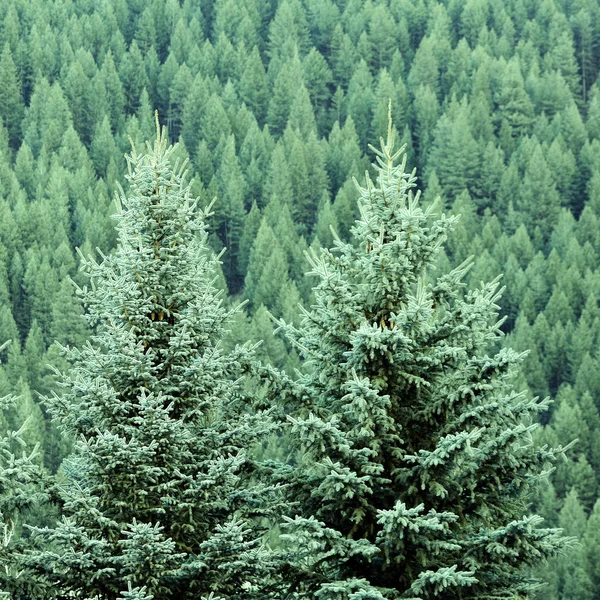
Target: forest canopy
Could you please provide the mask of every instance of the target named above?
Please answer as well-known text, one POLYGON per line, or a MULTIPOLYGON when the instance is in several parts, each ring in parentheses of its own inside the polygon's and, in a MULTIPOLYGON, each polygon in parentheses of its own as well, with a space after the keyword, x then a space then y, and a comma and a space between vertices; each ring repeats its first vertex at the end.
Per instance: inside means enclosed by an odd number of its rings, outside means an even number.
MULTIPOLYGON (((155 109, 176 147, 172 162, 188 160, 190 194, 203 209, 214 199, 202 261, 219 254, 213 281, 227 312, 245 300, 243 308, 232 313, 222 341, 223 353, 249 342, 256 359, 292 378, 306 367, 306 358, 288 337, 272 334, 280 319, 296 328, 316 299, 305 253, 349 242, 359 213, 354 178, 363 183, 366 170, 375 179, 373 145, 387 135, 389 102, 398 146, 406 144, 407 172, 415 168, 423 206, 460 217, 436 259, 435 274, 444 275, 473 255, 473 265, 463 279, 471 294, 502 273, 501 337, 493 342, 495 351, 525 352, 513 387, 533 397, 552 399, 533 435, 538 446, 563 447, 578 439, 533 500, 531 510, 582 543, 536 572, 549 584, 538 596, 550 599, 595 598, 600 592, 600 157, 600 8, 594 0, 380 0, 99 0, 4 0, 0 10, 0 345, 0 395, 15 397, 0 416, 0 438, 15 430, 28 449, 28 471, 35 480, 67 473, 74 439, 61 429, 44 397, 65 394, 49 365, 67 373, 71 360, 60 347, 83 348, 93 334, 78 289, 89 285, 80 256, 100 261, 117 249, 115 192, 125 185, 130 139, 143 154, 146 141, 156 139, 155 109)), ((31 525, 42 527, 51 516, 24 503, 31 525)), ((286 452, 271 440, 264 451, 272 458, 286 452)), ((19 524, 14 536, 30 536, 19 524)), ((138 588, 129 598, 144 597, 138 588)))

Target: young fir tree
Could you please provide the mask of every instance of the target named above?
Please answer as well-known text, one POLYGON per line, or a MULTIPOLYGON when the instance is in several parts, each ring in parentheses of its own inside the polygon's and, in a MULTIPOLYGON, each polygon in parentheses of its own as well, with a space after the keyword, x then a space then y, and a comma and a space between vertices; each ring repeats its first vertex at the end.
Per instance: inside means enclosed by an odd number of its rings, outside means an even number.
POLYGON ((377 185, 367 177, 366 187, 360 187, 360 218, 352 229, 353 244, 337 240, 334 249, 309 256, 314 275, 321 278, 315 290, 316 304, 297 328, 282 321, 280 325, 305 360, 307 371, 296 380, 273 376, 274 391, 289 412, 289 443, 304 456, 297 465, 283 468, 279 476, 287 482, 292 509, 281 525, 288 552, 281 598, 332 600, 522 598, 538 585, 528 568, 566 545, 558 530, 539 528, 541 517, 527 513, 531 497, 547 465, 561 450, 533 447, 531 417, 547 406, 511 389, 511 378, 523 356, 507 349, 487 355, 500 334, 496 303, 500 295, 497 280, 465 293, 461 281, 469 267, 468 261, 446 275, 436 277, 431 268, 456 218, 432 220, 431 208, 424 211, 412 190, 416 176, 405 172, 390 129, 377 154, 377 185))
POLYGON ((94 331, 90 344, 64 351, 75 367, 70 374, 59 374, 65 394, 47 399, 55 420, 77 441, 73 455, 63 464, 68 481, 60 487, 60 519, 54 528, 36 530, 38 540, 50 544, 28 556, 28 564, 44 575, 52 588, 60 590, 61 597, 116 599, 121 597, 197 599, 210 596, 232 599, 265 598, 259 585, 269 565, 261 540, 262 498, 269 489, 256 481, 257 469, 248 451, 269 427, 269 417, 260 411, 250 414, 242 383, 253 356, 247 345, 224 354, 219 345, 228 315, 214 285, 217 260, 207 249, 205 222, 209 209, 201 210, 191 196, 182 167, 170 164, 175 147, 167 147, 165 130, 143 156, 134 149, 128 157, 130 192, 116 197, 122 207, 116 216, 119 240, 116 252, 99 263, 82 257, 84 271, 91 279, 91 289, 80 290, 94 331))

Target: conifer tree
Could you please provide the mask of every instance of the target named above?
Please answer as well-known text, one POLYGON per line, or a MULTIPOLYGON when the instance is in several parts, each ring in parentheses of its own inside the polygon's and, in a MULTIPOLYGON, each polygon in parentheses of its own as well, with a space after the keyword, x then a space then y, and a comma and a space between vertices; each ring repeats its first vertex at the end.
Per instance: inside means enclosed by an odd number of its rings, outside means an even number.
MULTIPOLYGON (((254 298, 257 293, 264 271, 267 262, 274 251, 279 249, 280 245, 273 231, 266 218, 264 216, 261 221, 252 246, 249 255, 247 266, 247 270, 244 287, 244 294, 247 300, 254 305, 254 298)), ((259 308, 257 304, 254 308, 259 308)))
POLYGON ((205 224, 209 209, 201 210, 190 196, 183 169, 171 164, 175 147, 167 147, 165 129, 143 156, 133 150, 128 159, 130 192, 116 196, 121 207, 117 215, 119 242, 115 253, 99 262, 82 257, 83 269, 93 284, 80 290, 94 334, 89 345, 62 350, 74 365, 72 373, 59 374, 64 394, 46 399, 56 421, 77 441, 73 454, 63 463, 68 482, 60 487, 60 518, 53 528, 35 529, 35 538, 46 546, 28 555, 27 563, 64 595, 112 600, 121 597, 195 599, 211 595, 234 599, 261 597, 259 583, 268 565, 260 540, 261 497, 268 488, 255 481, 254 488, 246 485, 257 470, 248 450, 270 425, 264 412, 249 413, 242 387, 243 374, 249 369, 252 354, 245 345, 225 354, 218 346, 228 314, 213 284, 218 260, 207 250, 205 224), (131 590, 145 585, 145 592, 131 590))
POLYGON ((254 201, 251 208, 245 219, 243 229, 242 235, 240 239, 238 269, 241 276, 245 278, 249 264, 250 254, 252 247, 262 220, 260 210, 254 201))
POLYGON ((354 70, 356 59, 356 49, 349 35, 345 33, 341 24, 337 23, 332 33, 330 45, 330 51, 332 71, 336 81, 339 81, 342 86, 346 86, 354 70))
POLYGON ((367 178, 366 187, 359 187, 360 218, 352 229, 353 244, 337 240, 334 249, 310 255, 312 274, 319 277, 314 308, 305 311, 300 327, 280 321, 281 328, 306 361, 307 371, 295 381, 271 372, 274 393, 284 405, 290 421, 289 436, 291 447, 303 456, 297 465, 281 468, 293 507, 281 525, 287 554, 282 598, 331 600, 523 597, 538 586, 528 568, 565 545, 558 530, 539 528, 541 517, 528 513, 528 504, 546 467, 560 451, 533 446, 531 417, 548 405, 512 390, 511 378, 522 356, 508 349, 487 354, 500 335, 497 302, 500 296, 497 280, 468 293, 461 290, 468 262, 437 278, 431 269, 455 217, 433 220, 431 207, 424 211, 413 191, 416 177, 399 164, 390 122, 388 138, 376 152, 377 184, 367 178))
POLYGON ((257 121, 262 125, 265 117, 269 99, 269 92, 267 78, 258 48, 255 45, 248 56, 242 76, 240 80, 240 94, 241 98, 252 111, 257 121))
POLYGON ((415 92, 414 108, 416 119, 416 135, 421 160, 423 164, 427 158, 431 145, 434 130, 439 117, 439 104, 434 90, 431 87, 421 84, 415 92))
POLYGON ((272 132, 277 135, 283 132, 287 123, 298 83, 302 78, 301 66, 298 57, 294 55, 294 60, 287 61, 283 64, 276 77, 273 84, 268 110, 267 121, 272 132))
POLYGON ((16 147, 20 136, 21 124, 23 116, 24 106, 21 94, 21 85, 11 52, 9 45, 6 44, 0 56, 0 78, 3 83, 0 89, 0 117, 8 130, 11 146, 16 147))
POLYGON ((363 59, 355 69, 349 84, 348 93, 348 113, 353 119, 360 141, 362 150, 366 147, 373 115, 373 110, 374 96, 372 88, 372 77, 366 63, 363 59))
MULTIPOLYGON (((586 571, 586 564, 585 555, 582 547, 579 545, 565 557, 561 560, 557 561, 555 566, 558 576, 562 600, 573 598, 584 600, 592 600, 594 596, 591 578, 586 571)), ((576 537, 580 540, 584 537, 586 526, 586 516, 574 488, 566 496, 563 506, 559 514, 559 524, 565 532, 576 537)))
POLYGON ((533 233, 534 241, 538 249, 543 247, 557 221, 560 208, 560 199, 553 181, 550 168, 545 159, 540 145, 536 141, 531 155, 526 158, 528 162, 517 199, 517 205, 521 209, 525 223, 529 231, 533 233))
POLYGON ((217 222, 216 226, 217 232, 227 251, 223 270, 229 287, 235 291, 239 289, 241 282, 238 277, 239 244, 243 233, 243 227, 246 214, 244 206, 245 182, 235 151, 235 141, 234 136, 230 135, 225 142, 222 153, 220 166, 217 175, 219 181, 222 201, 217 209, 217 222))
POLYGON ((312 48, 309 53, 303 61, 304 83, 310 95, 311 103, 315 110, 315 115, 320 132, 324 131, 328 123, 327 110, 331 94, 330 87, 333 79, 331 71, 325 59, 322 55, 316 48, 312 48))
POLYGON ((524 82, 518 57, 516 56, 507 63, 504 71, 502 84, 499 89, 497 96, 497 100, 499 107, 499 113, 515 131, 522 132, 526 132, 533 119, 533 108, 532 103, 524 87, 524 82))
POLYGON ((115 65, 115 61, 112 53, 110 49, 105 57, 98 75, 105 91, 108 104, 108 113, 111 120, 112 127, 116 131, 118 127, 124 121, 125 93, 115 65))

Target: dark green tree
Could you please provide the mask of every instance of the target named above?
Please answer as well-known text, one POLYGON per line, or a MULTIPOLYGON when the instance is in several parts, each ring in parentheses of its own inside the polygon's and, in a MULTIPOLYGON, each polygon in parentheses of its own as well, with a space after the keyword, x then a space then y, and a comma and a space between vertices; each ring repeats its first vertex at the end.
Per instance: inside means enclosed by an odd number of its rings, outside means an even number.
POLYGON ((586 529, 583 539, 583 545, 586 562, 586 569, 596 589, 600 588, 600 500, 597 500, 595 504, 592 512, 587 520, 586 529))
POLYGON ((329 103, 332 92, 333 75, 324 57, 316 48, 312 48, 306 57, 303 62, 303 79, 310 96, 311 103, 315 110, 315 115, 320 133, 324 133, 328 122, 328 113, 329 103))
POLYGON ((271 131, 275 134, 281 134, 284 130, 288 120, 292 104, 296 95, 297 88, 302 78, 302 68, 298 57, 295 54, 294 57, 283 64, 280 69, 274 81, 272 88, 268 111, 267 121, 271 131))
POLYGON ((316 134, 317 130, 315 116, 309 93, 303 84, 299 85, 293 102, 290 107, 290 112, 288 122, 288 126, 299 133, 302 140, 307 140, 312 134, 316 134))
POLYGON ((21 83, 13 58, 9 44, 5 44, 0 59, 0 81, 2 81, 0 88, 0 116, 8 131, 10 143, 13 148, 16 148, 21 137, 21 123, 23 118, 24 106, 21 90, 21 83))
POLYGON ((353 73, 356 60, 356 49, 349 35, 344 32, 342 25, 338 22, 333 31, 330 46, 331 60, 332 70, 335 80, 345 87, 350 79, 353 73))
POLYGON ((357 175, 362 171, 362 153, 360 149, 360 142, 352 119, 350 116, 341 128, 338 121, 335 122, 330 132, 328 140, 329 147, 325 155, 327 163, 327 171, 334 194, 344 183, 350 174, 357 175))
POLYGON ((421 84, 415 92, 414 108, 415 118, 416 119, 415 128, 416 137, 421 164, 425 164, 429 153, 434 136, 434 131, 440 115, 440 110, 438 101, 435 92, 431 87, 421 84))
POLYGON ((429 36, 424 36, 421 41, 415 55, 407 80, 411 90, 415 90, 421 85, 428 86, 437 93, 439 92, 439 80, 440 72, 439 65, 434 48, 434 40, 429 36))
POLYGON ((463 190, 467 190, 472 196, 478 193, 478 181, 480 148, 470 132, 467 107, 462 105, 457 110, 454 118, 450 118, 446 115, 442 116, 439 120, 434 133, 435 140, 432 146, 427 165, 428 170, 435 170, 445 197, 453 201, 463 190))
MULTIPOLYGON (((209 97, 205 82, 201 75, 196 75, 185 103, 184 108, 181 135, 187 149, 194 156, 201 140, 204 114, 204 110, 209 97)), ((205 182, 207 186, 209 182, 205 182)))
POLYGON ((114 58, 110 50, 105 57, 98 75, 105 91, 108 105, 108 112, 114 132, 118 130, 122 127, 124 120, 125 92, 115 65, 114 58))
POLYGON ((536 142, 531 153, 526 159, 528 161, 517 199, 517 204, 528 230, 533 236, 537 248, 541 249, 548 240, 553 228, 558 220, 560 205, 560 198, 558 194, 547 162, 544 156, 541 146, 536 142))
POLYGON ((239 245, 239 249, 238 270, 241 277, 245 278, 247 271, 252 247, 257 235, 262 219, 260 210, 254 201, 252 206, 245 219, 239 245))
POLYGON ((180 67, 172 81, 169 96, 169 106, 167 112, 167 118, 169 134, 172 139, 178 139, 180 134, 183 117, 184 107, 192 86, 193 78, 185 61, 180 67))
POLYGON ((528 132, 533 120, 533 105, 530 98, 525 89, 524 81, 519 60, 516 56, 505 65, 501 83, 496 94, 496 101, 498 105, 498 114, 501 119, 505 119, 507 123, 513 131, 519 134, 528 132))
POLYGON ((245 189, 245 182, 235 151, 235 142, 232 134, 227 139, 222 154, 221 162, 217 174, 220 190, 220 197, 216 205, 216 229, 227 251, 224 260, 223 269, 229 288, 236 292, 241 286, 241 281, 238 277, 238 265, 241 240, 246 213, 244 205, 245 189))
POLYGON ((110 119, 106 114, 103 119, 99 121, 92 139, 90 150, 90 156, 97 174, 102 177, 106 176, 108 168, 112 159, 116 159, 119 154, 115 140, 111 130, 110 119))
POLYGON ((268 52, 271 60, 282 60, 290 59, 296 51, 303 56, 309 49, 309 34, 305 11, 302 4, 297 0, 284 0, 279 5, 269 27, 269 37, 268 52))
MULTIPOLYGON (((210 96, 206 103, 202 113, 200 130, 202 137, 207 144, 209 149, 212 151, 216 150, 217 145, 222 138, 227 140, 231 132, 231 125, 227 113, 219 96, 215 93, 210 96)), ((198 146, 192 146, 193 149, 198 146)))
POLYGON ((400 127, 404 124, 405 118, 403 111, 404 108, 399 101, 395 84, 385 67, 380 71, 376 88, 374 92, 373 115, 373 120, 371 126, 372 135, 377 139, 385 135, 387 128, 387 118, 388 106, 391 100, 394 120, 396 126, 400 127))
POLYGON ((366 63, 363 59, 356 68, 349 83, 348 94, 348 115, 352 117, 360 140, 362 150, 366 150, 367 142, 369 138, 371 125, 373 116, 374 100, 374 96, 372 87, 373 79, 366 63))
MULTIPOLYGON (((559 597, 563 600, 571 598, 579 598, 583 600, 591 600, 595 597, 591 579, 586 570, 586 564, 584 550, 579 544, 578 547, 573 549, 561 560, 556 565, 559 584, 559 597)), ((566 534, 574 536, 578 539, 582 539, 586 530, 586 516, 575 489, 571 489, 559 514, 559 524, 566 534)))
POLYGON ((119 66, 119 75, 123 85, 125 100, 125 109, 130 115, 136 111, 141 94, 144 88, 148 89, 149 85, 145 68, 142 54, 135 39, 131 43, 130 47, 123 57, 119 66))
POLYGON ((254 298, 257 292, 266 264, 274 250, 278 248, 279 244, 271 227, 265 217, 263 217, 257 232, 248 260, 244 288, 244 294, 246 299, 257 309, 259 304, 254 305, 254 298))
POLYGON ((241 99, 246 103, 247 107, 251 110, 259 124, 263 124, 266 116, 269 99, 269 91, 267 79, 263 63, 257 46, 254 46, 252 50, 248 55, 240 82, 240 86, 239 90, 241 99))
POLYGON ((91 140, 94 130, 93 121, 94 99, 94 90, 90 80, 87 76, 82 65, 79 61, 75 60, 71 65, 62 84, 63 89, 65 93, 73 119, 73 125, 84 143, 89 144, 91 140))

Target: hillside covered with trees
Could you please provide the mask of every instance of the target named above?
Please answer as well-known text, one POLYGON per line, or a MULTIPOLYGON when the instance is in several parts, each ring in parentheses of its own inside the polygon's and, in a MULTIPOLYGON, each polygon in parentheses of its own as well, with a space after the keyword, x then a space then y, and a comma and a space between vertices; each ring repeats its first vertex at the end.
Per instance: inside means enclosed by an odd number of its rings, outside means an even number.
MULTIPOLYGON (((493 352, 524 351, 514 389, 527 391, 527 398, 552 398, 533 437, 540 446, 565 447, 577 439, 535 499, 531 510, 581 543, 536 571, 549 585, 531 594, 549 600, 593 599, 600 594, 600 89, 600 7, 596 1, 522 0, 149 0, 5 0, 0 5, 0 342, 12 340, 0 349, 0 396, 19 397, 0 417, 0 437, 28 422, 19 435, 29 447, 41 446, 26 467, 33 481, 77 469, 67 458, 85 425, 67 422, 68 436, 59 426, 56 406, 39 398, 68 394, 48 365, 66 373, 73 358, 59 347, 83 348, 92 334, 77 287, 90 286, 81 257, 111 257, 119 239, 114 218, 122 209, 113 198, 125 183, 131 143, 143 154, 146 140, 156 140, 155 109, 176 147, 172 161, 189 159, 190 194, 204 208, 216 197, 200 263, 227 248, 213 268, 225 312, 245 300, 224 328, 223 353, 234 353, 247 341, 262 364, 292 378, 310 362, 297 336, 272 335, 278 320, 300 328, 301 310, 318 302, 316 270, 304 253, 353 241, 352 229, 359 216, 354 176, 363 186, 365 170, 375 181, 374 152, 368 145, 387 135, 389 102, 399 147, 406 143, 407 173, 415 167, 423 206, 450 215, 461 215, 435 260, 436 276, 444 275, 474 255, 473 266, 463 277, 472 294, 502 273, 501 338, 492 340, 493 352)), ((288 438, 270 438, 264 452, 268 459, 287 453, 288 438)), ((34 508, 30 520, 41 527, 52 516, 34 508)), ((242 435, 231 447, 244 447, 242 435)), ((324 401, 315 395, 311 407, 324 401)))

